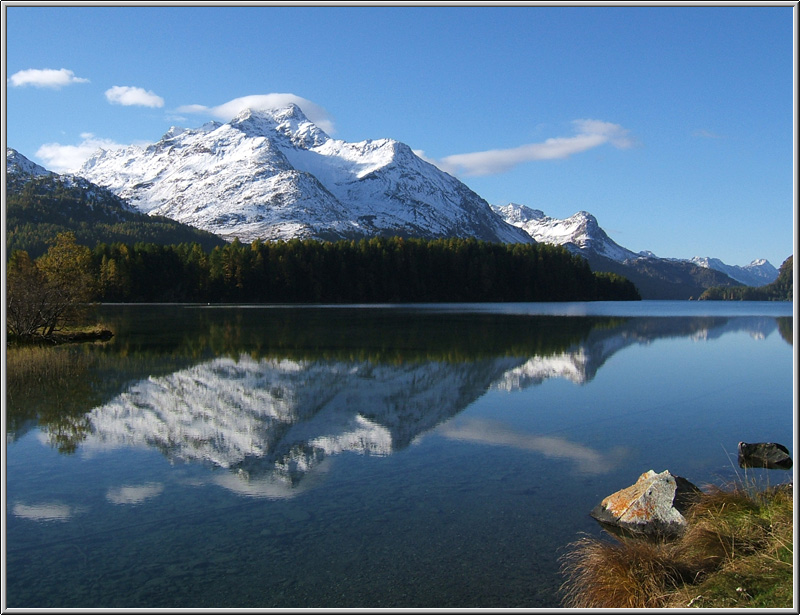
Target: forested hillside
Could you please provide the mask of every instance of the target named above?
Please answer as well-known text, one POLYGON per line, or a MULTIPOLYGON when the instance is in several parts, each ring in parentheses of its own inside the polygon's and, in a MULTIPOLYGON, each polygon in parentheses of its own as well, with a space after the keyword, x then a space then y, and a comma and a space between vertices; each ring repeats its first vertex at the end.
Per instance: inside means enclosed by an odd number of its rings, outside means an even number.
POLYGON ((160 244, 198 243, 206 250, 223 245, 225 241, 212 234, 160 216, 149 216, 134 210, 112 193, 79 178, 55 175, 30 177, 15 173, 7 173, 6 228, 7 256, 16 250, 24 250, 33 258, 41 256, 59 233, 73 232, 79 244, 92 247, 99 243, 127 243, 144 242, 160 244))
POLYGON ((780 267, 778 278, 772 283, 759 287, 741 286, 708 288, 698 299, 703 300, 740 300, 793 301, 793 256, 789 256, 780 267))

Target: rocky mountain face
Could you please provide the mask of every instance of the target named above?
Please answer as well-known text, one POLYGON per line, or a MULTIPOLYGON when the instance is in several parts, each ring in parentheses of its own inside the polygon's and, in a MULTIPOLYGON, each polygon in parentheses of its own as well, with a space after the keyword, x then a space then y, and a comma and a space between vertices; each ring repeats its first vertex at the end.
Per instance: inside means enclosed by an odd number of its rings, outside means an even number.
POLYGON ((586 256, 590 254, 600 256, 621 262, 643 256, 620 246, 613 241, 599 225, 595 217, 587 212, 581 211, 566 219, 558 219, 547 216, 540 210, 536 210, 523 205, 511 203, 505 206, 493 206, 494 210, 508 222, 523 229, 538 242, 567 246, 570 251, 586 256))
POLYGON ((172 128, 158 142, 145 147, 134 146, 112 151, 99 150, 76 173, 118 194, 143 212, 163 215, 232 240, 238 237, 241 241, 304 238, 330 240, 376 236, 471 237, 495 242, 532 243, 527 233, 503 221, 481 197, 455 178, 416 156, 407 145, 390 139, 369 140, 354 144, 331 138, 303 115, 296 105, 274 110, 245 110, 228 123, 211 122, 195 130, 172 128))
POLYGON ((714 286, 732 286, 740 284, 759 286, 770 282, 777 278, 778 272, 767 260, 758 260, 745 267, 727 265, 718 259, 697 257, 691 260, 660 258, 649 252, 636 253, 618 245, 602 229, 593 215, 583 211, 565 219, 548 218, 542 211, 512 203, 504 206, 493 206, 494 210, 508 222, 524 230, 539 242, 562 245, 574 253, 582 255, 588 260, 593 270, 616 273, 630 279, 636 285, 644 299, 682 299, 697 298, 707 288, 714 286))

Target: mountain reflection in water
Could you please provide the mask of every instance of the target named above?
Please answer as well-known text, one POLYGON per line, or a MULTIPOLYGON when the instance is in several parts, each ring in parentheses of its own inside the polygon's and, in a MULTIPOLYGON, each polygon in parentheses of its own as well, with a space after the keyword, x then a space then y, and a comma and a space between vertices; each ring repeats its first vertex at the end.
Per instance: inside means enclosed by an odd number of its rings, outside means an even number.
MULTIPOLYGON (((504 315, 459 317, 364 311, 355 319, 343 310, 254 313, 239 309, 220 320, 205 321, 211 314, 200 314, 189 345, 181 338, 163 352, 173 360, 180 356, 188 365, 173 372, 156 368, 151 376, 125 383, 121 391, 85 414, 89 427, 81 446, 89 448, 155 447, 169 460, 204 464, 229 470, 211 479, 240 494, 284 499, 311 487, 325 471, 330 457, 346 452, 387 457, 434 429, 442 437, 526 449, 569 463, 577 473, 602 474, 617 466, 625 453, 618 449, 602 452, 561 437, 522 434, 485 421, 461 423, 450 420, 491 389, 512 393, 558 377, 579 385, 590 381, 608 358, 627 347, 669 337, 714 338, 733 331, 746 331, 755 337, 764 337, 778 327, 773 317, 616 318, 525 317, 504 315), (188 361, 186 348, 211 348, 212 359, 188 361)), ((110 501, 124 502, 149 497, 158 486, 116 492, 110 501)), ((132 353, 128 347, 119 356, 132 353)))

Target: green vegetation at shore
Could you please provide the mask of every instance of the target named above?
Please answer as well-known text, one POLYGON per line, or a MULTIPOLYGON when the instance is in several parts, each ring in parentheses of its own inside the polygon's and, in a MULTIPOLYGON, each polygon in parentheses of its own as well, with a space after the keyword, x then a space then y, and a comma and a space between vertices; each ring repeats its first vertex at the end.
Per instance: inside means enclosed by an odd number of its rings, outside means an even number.
POLYGON ((707 289, 699 296, 699 300, 778 301, 793 301, 793 256, 789 256, 780 267, 778 277, 774 282, 758 287, 743 286, 723 287, 712 287, 707 289))
POLYGON ((793 606, 793 485, 787 484, 759 490, 749 486, 736 486, 728 490, 713 487, 705 491, 687 514, 687 530, 680 539, 669 542, 655 542, 634 538, 614 537, 614 541, 586 537, 573 543, 562 561, 562 571, 567 579, 563 586, 564 606, 578 608, 721 608, 742 607, 765 608, 789 608, 793 606))

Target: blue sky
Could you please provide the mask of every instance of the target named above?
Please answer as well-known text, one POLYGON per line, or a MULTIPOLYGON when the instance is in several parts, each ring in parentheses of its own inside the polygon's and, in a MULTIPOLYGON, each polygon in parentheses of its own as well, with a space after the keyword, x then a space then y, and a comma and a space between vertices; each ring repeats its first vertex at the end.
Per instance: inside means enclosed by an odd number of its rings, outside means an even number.
POLYGON ((243 99, 264 104, 294 100, 333 137, 347 141, 386 138, 400 140, 456 176, 492 204, 522 203, 559 219, 583 210, 590 212, 616 242, 634 251, 649 250, 662 257, 712 256, 740 266, 764 257, 777 267, 794 251, 794 6, 767 7, 459 6, 237 6, 16 6, 8 2, 3 6, 6 35, 6 145, 48 168, 62 172, 95 147, 157 141, 172 125, 195 127, 211 119, 223 119, 243 99))

